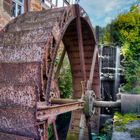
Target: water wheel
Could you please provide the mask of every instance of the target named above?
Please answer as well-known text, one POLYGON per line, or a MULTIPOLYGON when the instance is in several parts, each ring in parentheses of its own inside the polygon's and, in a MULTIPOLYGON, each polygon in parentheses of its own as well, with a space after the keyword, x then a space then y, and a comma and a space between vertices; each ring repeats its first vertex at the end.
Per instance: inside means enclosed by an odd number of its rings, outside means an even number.
MULTIPOLYGON (((42 105, 51 106, 50 97, 59 98, 60 95, 54 72, 54 64, 61 40, 62 41, 69 58, 72 74, 73 88, 72 99, 81 99, 86 89, 91 89, 94 91, 96 99, 100 98, 100 88, 99 73, 98 54, 96 49, 96 43, 95 38, 91 24, 87 15, 83 9, 77 5, 73 5, 66 7, 46 10, 39 12, 34 12, 26 13, 14 19, 0 32, 0 139, 11 140, 48 140, 48 135, 47 131, 48 127, 48 123, 53 123, 55 129, 55 120, 56 116, 54 115, 48 117, 47 121, 40 117, 40 121, 38 121, 38 116, 44 115, 37 111, 38 105, 42 105), (81 82, 88 86, 81 86, 81 82)), ((96 108, 93 115, 87 119, 83 113, 83 109, 72 111, 71 121, 68 132, 67 139, 69 140, 74 139, 76 140, 81 139, 85 140, 89 138, 88 134, 92 132, 97 132, 99 128, 99 117, 100 109, 96 108)), ((66 109, 60 112, 67 112, 71 106, 69 103, 66 109)))

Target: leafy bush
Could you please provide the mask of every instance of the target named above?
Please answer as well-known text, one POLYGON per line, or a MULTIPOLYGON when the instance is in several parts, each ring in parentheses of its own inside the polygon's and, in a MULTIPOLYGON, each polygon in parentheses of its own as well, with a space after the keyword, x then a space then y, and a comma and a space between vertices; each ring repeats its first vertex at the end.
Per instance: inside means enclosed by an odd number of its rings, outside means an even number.
POLYGON ((60 74, 58 78, 59 87, 60 89, 62 99, 63 98, 70 98, 71 97, 72 89, 72 79, 71 70, 69 62, 67 55, 64 59, 62 68, 61 69, 60 74))
POLYGON ((112 22, 113 31, 112 31, 115 42, 119 42, 121 45, 121 52, 124 58, 124 72, 126 83, 124 86, 124 89, 132 93, 140 93, 140 10, 139 5, 133 5, 130 10, 129 12, 121 14, 112 22))

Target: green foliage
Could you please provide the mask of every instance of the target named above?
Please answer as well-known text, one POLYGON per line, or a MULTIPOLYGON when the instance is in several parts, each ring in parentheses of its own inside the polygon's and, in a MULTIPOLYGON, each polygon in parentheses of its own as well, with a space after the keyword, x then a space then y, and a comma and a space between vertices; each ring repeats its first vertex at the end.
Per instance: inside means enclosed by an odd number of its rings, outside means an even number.
POLYGON ((126 125, 128 122, 136 120, 138 120, 140 119, 136 116, 138 115, 132 114, 125 114, 123 115, 117 112, 115 112, 114 119, 114 125, 117 126, 122 126, 122 130, 125 124, 126 125))
POLYGON ((110 40, 110 32, 109 34, 110 30, 110 25, 108 24, 107 26, 102 29, 103 35, 103 40, 102 40, 104 44, 109 44, 110 40))
POLYGON ((115 130, 119 132, 124 132, 128 131, 128 127, 127 129, 125 125, 129 123, 131 121, 139 120, 139 118, 134 114, 125 114, 123 115, 117 112, 115 112, 114 117, 114 122, 115 130))
POLYGON ((114 116, 114 125, 115 131, 120 132, 126 132, 130 134, 131 136, 131 137, 135 138, 139 138, 140 136, 140 128, 137 128, 139 127, 134 124, 139 123, 140 118, 136 117, 138 116, 134 114, 125 114, 123 115, 117 112, 116 112, 114 116))
POLYGON ((106 25, 108 26, 101 28, 100 26, 100 30, 99 43, 102 44, 109 44, 110 42, 110 24, 106 25))
POLYGON ((71 97, 72 89, 72 78, 70 66, 69 61, 67 55, 64 59, 62 68, 61 69, 60 74, 58 79, 59 87, 59 88, 61 92, 61 97, 64 98, 70 98, 71 97))
POLYGON ((133 5, 130 9, 130 11, 129 12, 118 15, 118 16, 112 23, 113 29, 112 34, 115 42, 121 44, 121 52, 124 58, 124 73, 126 81, 126 83, 123 89, 132 93, 140 93, 140 53, 140 10, 139 5, 133 5))
MULTIPOLYGON (((60 90, 60 94, 61 98, 69 98, 71 97, 72 89, 72 77, 70 65, 69 61, 68 56, 66 53, 65 56, 63 60, 59 74, 57 78, 59 79, 57 79, 58 81, 58 85, 60 90)), ((61 41, 60 46, 61 47, 59 47, 55 61, 55 68, 57 69, 60 62, 60 61, 64 47, 63 43, 61 41)), ((57 71, 56 69, 55 72, 57 71)))

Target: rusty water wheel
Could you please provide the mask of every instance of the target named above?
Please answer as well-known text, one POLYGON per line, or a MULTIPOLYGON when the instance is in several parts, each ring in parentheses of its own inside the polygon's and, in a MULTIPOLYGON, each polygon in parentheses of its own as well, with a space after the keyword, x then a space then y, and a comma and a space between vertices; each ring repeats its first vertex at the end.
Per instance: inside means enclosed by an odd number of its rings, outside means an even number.
MULTIPOLYGON (((76 19, 74 19, 70 24, 66 30, 62 40, 64 44, 65 50, 66 51, 69 58, 72 73, 73 87, 73 99, 79 99, 82 97, 82 93, 85 92, 86 88, 86 83, 84 80, 84 76, 82 73, 82 68, 80 60, 80 53, 77 40, 78 40, 77 33, 76 24, 76 19)), ((82 110, 73 111, 72 113, 70 125, 67 137, 68 140, 71 139, 79 139, 84 140, 89 139, 89 129, 90 129, 90 133, 93 132, 98 132, 99 128, 99 119, 100 109, 98 108, 96 108, 94 114, 88 121, 89 125, 90 123, 90 128, 87 127, 87 122, 82 110)), ((93 58, 94 50, 95 45, 94 38, 92 31, 89 26, 84 19, 81 19, 82 25, 82 32, 83 36, 84 50, 83 49, 84 55, 86 75, 86 79, 88 80, 91 68, 92 58, 93 58), (89 27, 88 29, 84 26, 88 26, 89 27), (92 38, 93 36, 93 40, 92 38), (89 37, 89 41, 88 39, 89 37)), ((96 99, 98 99, 100 98, 99 89, 100 85, 99 78, 99 73, 98 58, 98 54, 97 52, 95 59, 94 77, 93 78, 92 89, 95 91, 96 99)), ((63 54, 62 52, 62 56, 63 58, 63 54)))
MULTIPOLYGON (((85 81, 89 79, 94 49, 96 44, 95 38, 91 24, 87 15, 83 9, 77 5, 73 5, 66 7, 46 10, 38 12, 30 12, 20 16, 11 21, 0 33, 0 98, 0 139, 9 140, 16 140, 14 139, 23 140, 47 140, 48 136, 47 131, 49 125, 45 122, 38 122, 37 117, 38 116, 37 107, 38 103, 46 104, 50 106, 49 100, 51 95, 52 85, 56 83, 53 80, 54 63, 60 42, 63 41, 67 53, 69 58, 72 74, 73 88, 72 99, 80 99, 82 95, 83 90, 81 85, 81 81, 85 81), (43 132, 41 131, 43 126, 43 132)), ((71 120, 67 136, 67 140, 76 140, 80 139, 89 140, 88 131, 84 115, 82 110, 72 111, 71 120)), ((95 92, 96 98, 100 98, 100 92, 99 67, 97 54, 95 58, 95 64, 92 88, 95 92)), ((91 132, 98 132, 99 126, 99 117, 100 111, 97 107, 94 114, 89 120, 91 132)), ((59 97, 59 93, 53 96, 59 97)))

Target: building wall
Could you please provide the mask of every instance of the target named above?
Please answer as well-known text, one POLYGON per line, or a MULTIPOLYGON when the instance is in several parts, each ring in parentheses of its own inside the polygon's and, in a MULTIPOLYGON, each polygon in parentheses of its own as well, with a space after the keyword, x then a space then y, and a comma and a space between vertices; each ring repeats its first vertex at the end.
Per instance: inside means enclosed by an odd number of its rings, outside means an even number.
POLYGON ((5 3, 7 3, 7 1, 7 0, 2 1, 4 0, 0 0, 0 31, 3 27, 4 26, 11 20, 11 18, 8 12, 9 12, 8 7, 9 9, 8 5, 8 3, 6 7, 5 3), (5 10, 6 8, 7 10, 8 11, 5 10), (5 1, 5 2, 4 3, 4 1, 5 1))
POLYGON ((41 2, 38 0, 30 0, 29 7, 30 11, 38 11, 42 10, 41 2))
MULTIPOLYGON (((12 4, 12 0, 0 0, 0 31, 11 19, 12 21, 13 17, 11 17, 12 4)), ((33 11, 38 11, 42 10, 42 6, 41 5, 40 0, 24 0, 24 12, 33 11)))
MULTIPOLYGON (((51 0, 51 2, 48 2, 48 0, 24 0, 24 13, 28 12, 29 11, 39 11, 43 9, 53 8, 56 7, 60 7, 65 6, 69 4, 73 4, 74 2, 74 0, 51 0)), ((1 31, 3 27, 12 19, 14 18, 12 16, 11 18, 12 4, 12 0, 0 0, 0 29, 1 31)))

